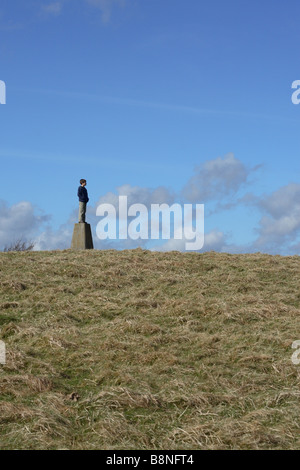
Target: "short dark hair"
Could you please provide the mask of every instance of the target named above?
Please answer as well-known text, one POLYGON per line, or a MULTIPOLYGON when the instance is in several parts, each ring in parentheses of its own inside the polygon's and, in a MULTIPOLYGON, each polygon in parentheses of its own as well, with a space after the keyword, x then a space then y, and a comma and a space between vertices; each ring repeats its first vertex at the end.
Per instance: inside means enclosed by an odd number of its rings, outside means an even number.
POLYGON ((86 180, 84 179, 80 179, 80 184, 86 183, 86 180))

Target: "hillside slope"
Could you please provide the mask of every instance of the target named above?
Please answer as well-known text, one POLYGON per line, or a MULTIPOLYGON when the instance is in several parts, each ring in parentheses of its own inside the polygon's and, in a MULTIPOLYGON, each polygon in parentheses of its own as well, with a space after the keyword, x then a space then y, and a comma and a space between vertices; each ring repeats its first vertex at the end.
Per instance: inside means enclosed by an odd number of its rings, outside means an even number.
POLYGON ((0 338, 6 345, 6 365, 0 365, 0 449, 299 449, 299 385, 300 367, 291 361, 293 341, 300 339, 300 258, 263 255, 234 255, 215 253, 160 253, 138 250, 128 251, 72 251, 0 253, 0 338))

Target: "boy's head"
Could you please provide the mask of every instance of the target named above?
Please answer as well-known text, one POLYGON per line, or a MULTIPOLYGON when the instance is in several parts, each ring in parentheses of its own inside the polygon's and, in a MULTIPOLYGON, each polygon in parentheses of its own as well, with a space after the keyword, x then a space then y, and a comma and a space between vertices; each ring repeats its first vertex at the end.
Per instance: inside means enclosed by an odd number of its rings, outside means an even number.
POLYGON ((80 184, 81 186, 85 186, 87 183, 85 179, 80 179, 80 184))

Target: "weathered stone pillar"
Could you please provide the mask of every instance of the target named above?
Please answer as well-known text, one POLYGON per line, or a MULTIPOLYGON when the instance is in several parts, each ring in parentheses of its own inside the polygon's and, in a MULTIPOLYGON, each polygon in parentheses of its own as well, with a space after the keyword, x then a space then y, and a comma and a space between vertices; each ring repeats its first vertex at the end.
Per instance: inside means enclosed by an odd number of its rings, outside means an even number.
POLYGON ((88 249, 93 249, 93 242, 91 228, 90 224, 86 223, 75 223, 74 226, 71 249, 77 250, 88 249))

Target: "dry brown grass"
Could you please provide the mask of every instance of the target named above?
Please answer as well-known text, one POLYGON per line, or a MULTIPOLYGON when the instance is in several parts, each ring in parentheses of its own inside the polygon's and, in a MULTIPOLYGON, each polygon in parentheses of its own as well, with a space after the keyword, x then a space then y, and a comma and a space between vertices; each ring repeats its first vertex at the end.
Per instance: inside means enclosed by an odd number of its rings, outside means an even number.
POLYGON ((0 366, 0 449, 299 449, 299 381, 300 367, 291 363, 292 342, 300 338, 300 258, 263 255, 234 255, 215 253, 155 253, 138 249, 130 251, 105 251, 9 252, 0 254, 0 339, 6 342, 7 364, 0 366))

